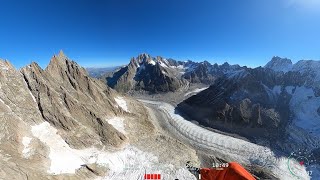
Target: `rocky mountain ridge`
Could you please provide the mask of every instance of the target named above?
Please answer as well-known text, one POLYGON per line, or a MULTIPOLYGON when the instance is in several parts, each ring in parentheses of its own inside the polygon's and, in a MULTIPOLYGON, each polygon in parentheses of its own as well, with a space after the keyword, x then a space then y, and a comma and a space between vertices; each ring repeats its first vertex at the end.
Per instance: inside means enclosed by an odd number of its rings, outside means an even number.
MULTIPOLYGON (((54 166, 53 153, 57 151, 59 146, 49 148, 47 143, 55 142, 52 138, 51 142, 46 142, 40 141, 50 132, 42 128, 53 128, 57 129, 57 133, 63 138, 66 144, 72 148, 104 147, 114 147, 121 146, 127 139, 125 135, 120 132, 107 122, 105 118, 122 114, 126 112, 114 104, 117 104, 113 97, 117 94, 103 83, 89 77, 85 70, 69 59, 61 51, 59 55, 53 57, 48 67, 43 71, 35 62, 18 71, 7 61, 0 60, 0 88, 0 109, 1 107, 0 121, 1 133, 0 138, 1 148, 0 146, 1 166, 0 174, 2 179, 12 179, 13 177, 19 179, 49 179, 53 177, 46 172, 51 160, 51 167, 54 166), (38 136, 39 133, 45 135, 38 136)), ((75 176, 69 177, 71 179, 86 178, 94 176, 87 168, 78 171, 75 176)), ((99 171, 98 169, 88 164, 95 171, 99 171)), ((59 175, 55 178, 59 179, 59 175)))
POLYGON ((186 81, 180 79, 179 75, 172 71, 168 66, 171 66, 169 61, 161 57, 154 58, 147 54, 141 54, 136 58, 132 58, 127 66, 121 68, 108 77, 104 77, 108 85, 118 91, 123 92, 127 92, 131 90, 144 90, 152 92, 158 92, 175 91, 182 87, 186 84, 186 81))
POLYGON ((163 92, 175 92, 188 87, 190 83, 196 83, 209 84, 213 83, 216 78, 232 71, 241 69, 240 65, 230 65, 227 63, 221 64, 223 65, 213 64, 213 65, 206 61, 202 62, 184 61, 177 61, 173 59, 167 59, 159 56, 152 57, 144 52, 137 57, 131 59, 129 64, 117 70, 112 74, 108 74, 102 77, 109 86, 121 92, 127 92, 133 90, 137 91, 141 90, 148 91, 152 93, 163 92))
POLYGON ((44 119, 52 124, 56 127, 62 128, 66 131, 74 131, 84 125, 87 128, 93 124, 92 130, 95 134, 78 134, 81 140, 86 141, 85 143, 81 143, 73 142, 76 140, 71 138, 69 144, 79 149, 79 144, 93 144, 100 141, 106 144, 118 145, 126 138, 121 133, 117 132, 113 127, 103 122, 102 118, 112 115, 114 116, 121 113, 121 109, 117 109, 112 105, 117 103, 112 99, 113 95, 113 91, 97 80, 91 79, 85 70, 77 65, 74 61, 70 61, 61 51, 58 55, 53 57, 45 70, 42 70, 36 63, 32 63, 31 65, 21 69, 24 79, 27 83, 29 89, 37 101, 39 109, 44 119))
POLYGON ((301 60, 293 64, 291 60, 286 58, 274 57, 273 57, 271 61, 264 66, 265 68, 275 70, 273 71, 285 73, 288 72, 297 72, 301 74, 306 77, 306 85, 312 87, 320 88, 320 73, 318 70, 320 67, 320 61, 312 60, 301 60))

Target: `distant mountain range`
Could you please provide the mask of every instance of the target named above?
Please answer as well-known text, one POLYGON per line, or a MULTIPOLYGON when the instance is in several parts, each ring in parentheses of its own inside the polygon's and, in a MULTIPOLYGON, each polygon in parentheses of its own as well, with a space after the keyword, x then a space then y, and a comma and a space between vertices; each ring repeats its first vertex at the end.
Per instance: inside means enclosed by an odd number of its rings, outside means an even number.
POLYGON ((121 67, 122 66, 115 66, 113 67, 87 67, 86 70, 90 76, 96 78, 100 78, 101 76, 107 74, 105 73, 110 73, 117 69, 121 67))
POLYGON ((173 92, 189 86, 189 83, 198 83, 209 84, 213 83, 215 79, 225 74, 241 69, 240 65, 229 65, 227 62, 222 65, 213 64, 213 65, 206 61, 202 62, 184 61, 177 61, 173 59, 167 59, 159 56, 153 57, 147 54, 141 54, 137 57, 131 59, 128 65, 118 69, 112 73, 108 73, 102 76, 103 80, 111 87, 121 92, 126 92, 134 90, 141 90, 148 91, 152 93, 163 92, 173 92))

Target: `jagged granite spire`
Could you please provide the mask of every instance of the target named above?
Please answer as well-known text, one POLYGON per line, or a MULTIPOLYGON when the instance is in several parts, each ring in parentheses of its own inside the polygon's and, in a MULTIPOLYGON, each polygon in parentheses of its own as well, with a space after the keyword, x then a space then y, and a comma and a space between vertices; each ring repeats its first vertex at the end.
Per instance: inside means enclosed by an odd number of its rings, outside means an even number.
POLYGON ((72 146, 79 148, 85 145, 92 145, 97 142, 101 142, 106 145, 120 145, 126 139, 123 134, 117 131, 110 125, 102 120, 104 117, 113 116, 122 112, 122 110, 112 105, 117 103, 113 98, 114 92, 103 83, 89 77, 86 71, 76 63, 68 59, 61 50, 59 54, 54 56, 46 69, 42 70, 36 63, 33 63, 27 67, 20 69, 27 83, 27 84, 36 100, 42 115, 45 120, 59 129, 62 129, 66 131, 75 131, 82 127, 86 127, 88 131, 84 130, 78 134, 82 137, 78 139, 72 139, 70 134, 70 139, 68 143, 72 146))

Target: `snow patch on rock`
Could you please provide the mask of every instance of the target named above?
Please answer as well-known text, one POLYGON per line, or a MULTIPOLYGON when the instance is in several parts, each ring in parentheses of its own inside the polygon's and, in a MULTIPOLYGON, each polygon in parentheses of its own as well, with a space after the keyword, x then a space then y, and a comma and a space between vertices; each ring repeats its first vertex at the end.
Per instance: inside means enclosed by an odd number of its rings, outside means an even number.
POLYGON ((24 148, 22 152, 24 157, 27 158, 31 155, 30 152, 31 152, 31 148, 29 147, 30 141, 31 143, 32 138, 28 137, 23 137, 22 139, 22 143, 24 146, 24 148))
POLYGON ((156 62, 154 60, 150 60, 149 62, 148 60, 148 64, 155 65, 156 65, 156 62))
POLYGON ((161 66, 165 68, 169 68, 168 67, 164 62, 160 61, 158 61, 160 65, 161 66))
POLYGON ((31 92, 30 90, 29 93, 32 98, 35 103, 36 101, 36 100, 34 96, 31 92))
POLYGON ((274 86, 272 90, 273 93, 277 95, 280 95, 281 91, 281 86, 277 85, 278 86, 274 86))
POLYGON ((111 119, 107 119, 107 122, 112 125, 115 129, 124 134, 126 134, 125 129, 124 123, 124 119, 120 117, 115 117, 111 119))
POLYGON ((130 112, 128 109, 127 104, 124 98, 119 96, 114 98, 119 107, 121 107, 124 111, 129 112, 130 112))
POLYGON ((285 89, 287 92, 288 93, 292 95, 294 93, 295 87, 293 86, 286 86, 285 89))
POLYGON ((185 66, 186 72, 191 72, 195 70, 197 66, 193 64, 185 66))
POLYGON ((138 66, 138 70, 137 74, 142 73, 140 72, 146 69, 146 68, 144 64, 143 63, 140 67, 140 65, 138 66))
POLYGON ((196 94, 208 88, 209 87, 206 87, 202 88, 197 88, 194 90, 186 93, 184 96, 187 96, 191 94, 196 94))
POLYGON ((186 68, 182 65, 179 65, 177 66, 170 66, 170 68, 179 69, 181 70, 184 69, 186 68))
POLYGON ((180 69, 184 69, 184 66, 182 65, 178 65, 177 68, 180 69))

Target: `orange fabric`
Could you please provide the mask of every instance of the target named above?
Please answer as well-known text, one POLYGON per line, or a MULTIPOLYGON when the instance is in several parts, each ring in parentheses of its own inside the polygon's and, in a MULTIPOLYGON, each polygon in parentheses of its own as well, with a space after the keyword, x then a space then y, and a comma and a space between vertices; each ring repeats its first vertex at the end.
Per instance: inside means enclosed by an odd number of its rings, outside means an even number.
POLYGON ((234 162, 231 162, 227 168, 223 168, 223 170, 219 170, 211 168, 201 168, 200 171, 201 176, 201 180, 255 180, 255 178, 239 164, 234 162))

